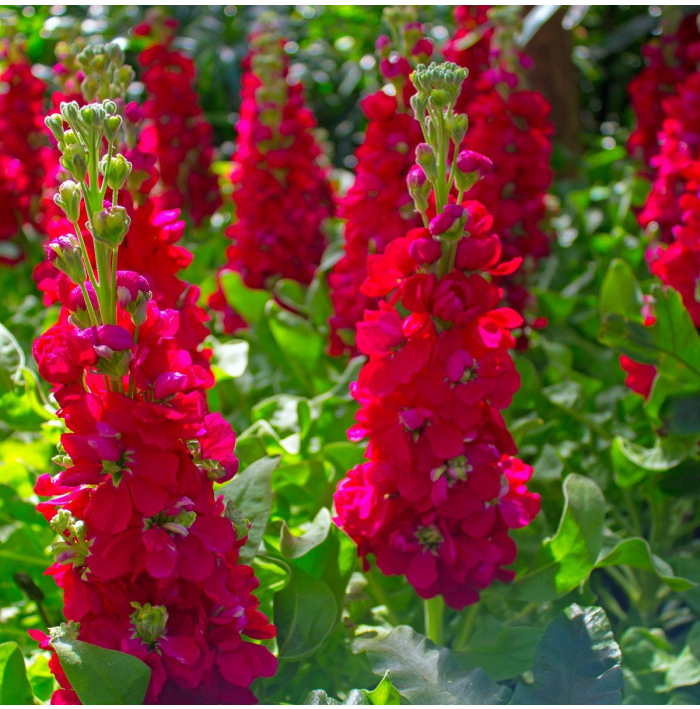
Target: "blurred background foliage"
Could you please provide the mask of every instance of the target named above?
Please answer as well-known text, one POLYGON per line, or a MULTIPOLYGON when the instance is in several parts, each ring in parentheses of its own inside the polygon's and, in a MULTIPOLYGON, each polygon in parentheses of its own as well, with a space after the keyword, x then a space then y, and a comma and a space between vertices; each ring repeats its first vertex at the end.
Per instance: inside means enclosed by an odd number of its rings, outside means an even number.
MULTIPOLYGON (((361 141, 364 122, 358 101, 365 92, 378 88, 374 42, 382 30, 382 6, 338 6, 288 5, 274 7, 283 23, 287 51, 293 59, 293 72, 305 83, 308 100, 327 139, 334 165, 351 170, 354 166, 353 151, 361 141)), ((660 31, 665 11, 661 6, 629 5, 583 6, 558 13, 543 25, 562 22, 571 35, 572 51, 560 57, 562 63, 574 62, 575 85, 569 89, 577 95, 581 114, 573 119, 580 123, 582 146, 589 147, 602 132, 611 148, 627 136, 619 127, 630 123, 627 83, 642 68, 641 45, 660 31)), ((267 7, 237 5, 215 6, 165 6, 165 10, 180 22, 177 45, 194 56, 199 69, 198 88, 205 114, 212 125, 224 160, 234 151, 235 124, 240 103, 241 63, 247 51, 247 34, 267 7)), ((139 40, 130 37, 130 29, 144 18, 149 6, 63 6, 0 5, 0 24, 3 34, 18 32, 24 36, 31 60, 48 68, 53 64, 55 44, 61 39, 70 40, 81 35, 96 41, 119 39, 132 60, 140 47, 139 40)), ((438 47, 453 32, 452 5, 422 6, 418 13, 438 47)), ((689 6, 675 9, 682 13, 696 12, 698 8, 689 6)), ((543 29, 536 21, 535 30, 543 29)))

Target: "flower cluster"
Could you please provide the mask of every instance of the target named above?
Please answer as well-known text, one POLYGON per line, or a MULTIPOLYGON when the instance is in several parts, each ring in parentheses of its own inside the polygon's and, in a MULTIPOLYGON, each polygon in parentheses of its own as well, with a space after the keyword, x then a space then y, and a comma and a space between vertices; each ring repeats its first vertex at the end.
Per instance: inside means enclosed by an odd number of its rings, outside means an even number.
POLYGON ((389 243, 405 233, 407 229, 420 223, 406 186, 406 177, 415 160, 415 147, 422 139, 421 130, 408 105, 413 88, 409 78, 413 62, 428 61, 433 52, 432 44, 424 38, 420 25, 407 18, 397 17, 401 24, 394 29, 400 40, 400 46, 392 50, 390 38, 383 36, 377 41, 377 48, 381 57, 380 68, 382 75, 392 89, 391 94, 381 90, 365 98, 360 105, 368 121, 364 142, 354 153, 357 161, 354 184, 338 202, 338 215, 345 220, 344 255, 329 274, 328 280, 334 313, 330 321, 331 333, 330 354, 337 355, 347 350, 356 353, 355 328, 365 309, 375 306, 377 300, 362 294, 359 289, 367 274, 367 257, 371 254, 381 254, 389 243))
POLYGON ((0 263, 14 263, 21 259, 22 253, 18 245, 11 243, 26 224, 36 225, 36 217, 43 178, 52 153, 45 138, 43 127, 45 83, 32 74, 31 65, 18 46, 9 45, 5 52, 8 62, 0 74, 0 263))
MULTIPOLYGON (((265 647, 244 640, 273 637, 274 629, 258 610, 253 591, 258 585, 251 568, 238 564, 238 554, 249 529, 243 514, 215 496, 212 483, 229 480, 237 471, 234 432, 221 415, 207 411, 206 390, 214 384, 206 353, 199 352, 180 308, 165 307, 155 299, 149 280, 135 270, 122 269, 122 247, 134 221, 117 201, 133 166, 115 149, 124 123, 113 100, 80 106, 69 102, 46 121, 59 145, 62 165, 73 177, 62 184, 55 200, 74 230, 51 239, 47 247, 48 258, 74 287, 61 297, 64 307, 61 321, 38 338, 33 349, 41 376, 50 383, 66 426, 55 461, 62 469, 56 476, 41 475, 35 492, 49 498, 37 506, 59 536, 53 547, 56 562, 48 571, 64 592, 64 614, 80 640, 135 655, 152 669, 146 699, 147 703, 248 703, 256 700, 248 688, 255 678, 274 674, 276 661, 265 647)), ((53 697, 53 703, 74 703, 78 700, 54 656, 51 666, 62 687, 53 697)), ((150 230, 179 233, 176 211, 152 218, 150 230)), ((45 647, 50 647, 50 637, 34 632, 45 647)), ((118 64, 118 49, 110 48, 109 58, 118 64)), ((158 257, 167 259, 167 248, 158 257)))
POLYGON ((217 177, 211 170, 214 153, 212 129, 202 113, 194 87, 196 68, 193 60, 173 47, 177 23, 174 19, 156 16, 134 28, 134 35, 151 37, 154 41, 137 56, 142 70, 141 77, 147 97, 141 108, 145 122, 139 137, 139 147, 142 152, 156 157, 160 175, 157 204, 160 209, 184 208, 197 226, 221 206, 221 198, 217 177))
MULTIPOLYGON (((468 197, 482 202, 494 217, 494 228, 501 238, 506 258, 523 257, 524 265, 516 275, 503 280, 507 302, 519 312, 524 315, 534 308, 534 298, 527 289, 528 276, 534 269, 538 260, 549 253, 550 237, 542 228, 546 213, 546 195, 552 181, 553 174, 549 164, 552 146, 553 127, 548 118, 550 106, 540 93, 524 89, 520 74, 528 65, 528 58, 517 54, 509 41, 513 28, 501 23, 496 32, 484 26, 490 14, 483 8, 459 8, 455 11, 456 33, 444 49, 445 58, 469 69, 470 75, 457 103, 457 108, 469 115, 469 130, 463 147, 485 154, 493 162, 493 170, 466 193, 468 197)), ((535 327, 544 326, 544 320, 537 318, 528 323, 535 327)))
POLYGON ((663 101, 674 94, 676 86, 690 74, 695 72, 697 56, 688 49, 700 39, 700 35, 695 16, 688 16, 680 24, 676 32, 666 32, 643 47, 641 51, 647 66, 629 83, 628 92, 638 124, 629 137, 628 146, 630 153, 641 160, 645 166, 649 165, 653 157, 658 153, 659 145, 657 138, 665 117, 663 106, 663 101))
MULTIPOLYGON (((239 273, 247 287, 270 289, 279 278, 288 278, 306 284, 310 282, 319 263, 326 243, 322 225, 333 212, 333 199, 326 169, 320 165, 321 149, 314 136, 315 120, 311 110, 304 105, 303 86, 290 75, 288 58, 284 51, 284 41, 271 24, 263 24, 251 33, 249 40, 251 51, 245 60, 241 96, 242 100, 234 167, 231 177, 233 185, 234 223, 226 232, 232 243, 227 250, 227 263, 223 269, 239 273)), ((210 306, 224 313, 224 327, 228 332, 245 324, 226 302, 221 288, 211 299, 210 306)))
POLYGON ((495 579, 509 581, 513 573, 502 568, 513 562, 517 551, 508 531, 527 525, 539 510, 539 497, 525 488, 533 469, 515 457, 517 450, 501 415, 519 386, 519 377, 508 350, 516 344, 512 331, 524 322, 516 311, 499 305, 503 294, 492 278, 511 274, 522 260, 503 261, 500 238, 493 232, 493 218, 481 203, 462 199, 463 190, 477 179, 487 159, 466 150, 457 155, 457 199, 450 195, 452 183, 448 168, 449 145, 441 136, 450 135, 458 153, 466 128, 466 118, 446 110, 458 93, 465 72, 454 64, 419 66, 413 79, 418 91, 411 102, 428 141, 417 146, 417 165, 409 175, 409 188, 428 226, 416 228, 387 245, 383 254, 368 257, 368 275, 361 288, 365 295, 381 299, 377 310, 367 310, 357 329, 357 345, 369 358, 350 392, 360 404, 356 425, 348 431, 351 440, 369 439, 365 462, 353 468, 339 485, 335 496, 336 522, 355 540, 364 559, 371 553, 384 574, 404 574, 422 598, 442 594, 447 604, 459 609, 478 600, 479 592, 495 579), (431 189, 434 193, 434 206, 429 206, 431 189), (424 117, 429 103, 431 118, 424 117))

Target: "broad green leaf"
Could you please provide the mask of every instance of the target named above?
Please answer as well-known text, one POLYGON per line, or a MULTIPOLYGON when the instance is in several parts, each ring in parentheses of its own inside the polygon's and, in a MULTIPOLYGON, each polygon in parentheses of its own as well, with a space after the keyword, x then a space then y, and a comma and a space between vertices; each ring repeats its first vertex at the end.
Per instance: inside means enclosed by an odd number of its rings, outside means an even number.
POLYGON ((665 703, 659 693, 664 691, 665 675, 673 658, 673 649, 665 638, 663 631, 657 628, 632 627, 625 631, 620 642, 622 657, 622 666, 625 684, 624 695, 626 703, 641 704, 656 704, 665 703))
POLYGON ((643 320, 642 314, 643 294, 639 285, 628 262, 622 259, 616 258, 611 261, 602 284, 599 303, 600 310, 602 315, 609 313, 618 313, 629 319, 639 322, 643 320))
POLYGON ((560 705, 583 704, 622 704, 623 677, 621 667, 621 651, 614 638, 605 612, 599 607, 582 608, 575 603, 549 625, 536 649, 533 670, 534 680, 532 684, 518 683, 511 704, 555 704, 560 705))
POLYGON ((240 472, 229 482, 218 491, 223 494, 226 501, 233 503, 235 509, 241 512, 251 523, 247 541, 240 551, 240 561, 244 564, 250 564, 260 545, 270 514, 272 503, 272 473, 280 462, 280 457, 265 457, 253 463, 240 472))
POLYGON ((696 585, 688 579, 675 576, 671 567, 664 560, 653 554, 647 541, 640 537, 632 537, 623 540, 616 544, 611 550, 608 546, 601 554, 601 558, 596 562, 596 568, 602 568, 624 564, 635 568, 649 571, 653 573, 673 590, 678 591, 687 591, 696 585))
POLYGON ((34 700, 32 690, 27 677, 24 660, 19 646, 11 641, 0 644, 0 703, 4 705, 13 704, 33 704, 34 700))
POLYGON ((700 683, 700 622, 696 622, 692 627, 689 633, 686 644, 678 657, 669 665, 666 675, 666 688, 670 690, 681 687, 692 686, 700 683))
POLYGON ((693 449, 696 443, 692 440, 673 437, 657 438, 653 448, 648 449, 617 435, 613 441, 611 448, 611 453, 615 474, 615 480, 620 487, 630 487, 657 473, 666 471, 679 465, 689 454, 693 449))
POLYGON ((308 314, 306 303, 306 293, 307 289, 297 281, 289 279, 281 279, 275 284, 274 291, 275 298, 293 310, 304 314, 308 314))
POLYGON ((26 361, 22 349, 14 336, 5 326, 0 323, 0 384, 6 389, 13 384, 18 384, 21 376, 21 371, 24 366, 26 361))
POLYGON ((213 346, 214 357, 211 364, 218 367, 228 376, 234 378, 240 377, 245 371, 248 365, 249 343, 243 340, 236 340, 225 343, 215 343, 213 346))
POLYGON ((563 487, 565 502, 558 529, 554 537, 545 540, 537 555, 534 568, 519 578, 516 583, 518 594, 523 599, 537 601, 552 600, 566 594, 586 579, 594 567, 601 548, 605 506, 603 494, 595 482, 579 474, 571 474, 565 479, 563 487))
POLYGON ((287 524, 283 520, 280 536, 280 549, 283 555, 289 559, 297 559, 303 556, 316 547, 322 544, 328 536, 331 526, 331 519, 330 512, 325 508, 321 508, 312 522, 305 525, 304 535, 296 536, 291 533, 287 524))
POLYGON ((542 481, 549 481, 560 480, 564 469, 564 465, 553 447, 549 444, 545 442, 539 457, 534 464, 534 479, 542 481))
POLYGON ((391 681, 391 673, 388 669, 384 676, 378 685, 374 690, 363 690, 366 694, 369 704, 374 705, 399 705, 401 702, 400 694, 391 681))
POLYGON ((243 282, 240 274, 231 271, 222 274, 220 278, 221 286, 228 304, 249 324, 255 324, 263 318, 266 304, 272 295, 265 290, 248 288, 243 282))
POLYGON ((686 396, 669 397, 660 408, 660 417, 662 421, 662 431, 665 435, 692 436, 696 437, 700 432, 700 393, 686 396))
POLYGON ((274 596, 274 621, 277 631, 277 639, 280 659, 289 661, 302 659, 311 655, 318 650, 335 626, 338 612, 338 608, 334 594, 323 580, 316 578, 297 568, 293 568, 290 580, 286 586, 274 596))
POLYGON ((516 677, 531 668, 537 643, 542 636, 543 631, 539 628, 521 625, 507 625, 490 615, 480 616, 476 629, 464 651, 455 654, 460 664, 467 669, 481 668, 496 682, 516 677))
POLYGON ((353 642, 353 651, 357 653, 366 651, 374 674, 383 676, 390 670, 393 684, 403 698, 413 704, 504 704, 508 702, 510 689, 495 684, 482 669, 466 671, 459 665, 450 651, 445 648, 439 648, 426 638, 407 626, 397 626, 388 632, 380 631, 374 636, 361 635, 353 642))
POLYGON ((308 372, 309 377, 314 374, 314 369, 323 352, 325 345, 325 339, 311 324, 307 319, 283 309, 276 302, 270 302, 268 309, 269 318, 268 323, 271 332, 277 344, 286 357, 301 363, 308 372))
POLYGON ((151 671, 147 665, 134 656, 114 650, 110 650, 64 636, 51 642, 69 681, 76 692, 82 704, 142 704, 150 681, 151 671))

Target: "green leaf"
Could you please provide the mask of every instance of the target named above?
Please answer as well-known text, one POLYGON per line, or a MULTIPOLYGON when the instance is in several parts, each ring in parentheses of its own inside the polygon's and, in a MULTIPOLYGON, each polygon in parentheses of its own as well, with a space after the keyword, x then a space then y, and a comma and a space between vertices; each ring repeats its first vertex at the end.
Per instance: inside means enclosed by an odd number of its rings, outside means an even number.
POLYGON ((362 690, 354 689, 350 691, 346 700, 341 702, 334 698, 329 696, 326 691, 317 689, 310 692, 305 698, 303 702, 304 705, 367 705, 370 703, 367 698, 366 690, 362 690))
POLYGON ((4 705, 13 704, 34 704, 34 699, 31 687, 27 677, 24 660, 19 646, 13 642, 0 643, 0 703, 4 705))
POLYGON ((481 668, 496 682, 516 677, 531 668, 537 643, 542 636, 543 631, 539 628, 520 625, 507 625, 490 615, 480 617, 475 631, 471 637, 468 645, 463 652, 455 653, 460 664, 467 669, 481 668))
POLYGON ((277 638, 280 659, 289 661, 304 659, 318 650, 335 626, 338 610, 335 595, 323 580, 316 578, 297 568, 293 568, 289 583, 274 596, 274 622, 277 629, 277 638))
POLYGON ((265 290, 248 288, 243 282, 240 274, 233 272, 226 272, 220 276, 220 283, 228 304, 249 324, 257 324, 264 316, 266 303, 271 299, 271 294, 265 290))
POLYGON ((534 682, 528 685, 522 681, 518 683, 511 704, 621 704, 623 684, 620 649, 614 639, 607 617, 601 607, 583 607, 573 604, 548 626, 542 639, 537 645, 533 670, 534 682))
POLYGON ((296 536, 291 533, 285 521, 283 520, 280 535, 280 549, 283 555, 289 559, 297 559, 303 556, 316 547, 322 544, 328 536, 331 526, 331 516, 329 510, 325 508, 321 508, 312 522, 305 525, 305 530, 303 536, 296 536))
POLYGON ((614 258, 611 262, 602 284, 599 305, 601 314, 618 313, 629 319, 639 322, 643 320, 641 312, 643 301, 643 293, 628 262, 622 259, 614 258))
POLYGON ((508 688, 496 685, 483 670, 477 669, 465 672, 459 665, 450 651, 445 648, 439 648, 426 638, 407 626, 398 626, 387 632, 382 631, 373 636, 359 636, 353 643, 353 652, 367 652, 372 671, 383 677, 390 670, 393 684, 403 698, 413 704, 506 704, 510 695, 508 688))
POLYGON ((692 686, 700 683, 700 621, 692 626, 688 636, 686 644, 680 654, 670 665, 667 671, 665 684, 666 689, 670 690, 681 687, 692 686))
POLYGON ((674 575, 673 570, 664 560, 653 554, 646 539, 638 537, 632 537, 619 542, 611 549, 606 549, 601 553, 601 557, 596 564, 596 568, 602 568, 624 564, 639 569, 650 571, 673 590, 678 591, 686 591, 696 586, 692 581, 674 575))
POLYGON ((213 343, 213 350, 214 356, 211 364, 219 367, 227 376, 234 378, 240 377, 245 371, 248 365, 249 343, 242 340, 236 340, 226 343, 213 343))
POLYGON ((662 421, 662 432, 666 435, 676 435, 683 436, 690 435, 697 436, 700 432, 700 393, 686 396, 669 397, 660 408, 660 417, 662 421))
POLYGON ((134 656, 114 650, 110 650, 64 636, 51 642, 69 681, 76 692, 82 704, 142 704, 150 681, 151 671, 147 665, 134 656))
POLYGON ((325 338, 312 326, 309 321, 298 315, 283 309, 276 302, 271 302, 268 311, 269 317, 268 324, 271 332, 277 344, 285 356, 303 364, 306 371, 312 376, 316 364, 323 353, 325 345, 325 338))
POLYGON ((611 448, 611 455, 615 472, 616 483, 623 488, 630 487, 655 474, 669 470, 677 466, 688 456, 695 446, 695 441, 673 437, 657 438, 653 448, 648 449, 617 435, 613 441, 611 448))
POLYGON ((631 627, 623 634, 620 644, 623 659, 622 666, 625 683, 624 695, 626 703, 641 704, 665 704, 659 693, 664 691, 665 674, 674 658, 672 654, 673 649, 667 641, 662 630, 657 628, 631 627))
POLYGON ((525 47, 545 23, 550 20, 559 9, 560 5, 537 5, 524 18, 522 24, 522 28, 516 39, 518 47, 525 47))
POLYGON ((373 690, 364 690, 370 705, 399 705, 401 702, 400 694, 391 681, 391 673, 388 669, 377 687, 373 690))
POLYGON ((17 384, 20 382, 21 371, 25 364, 26 360, 23 352, 15 337, 4 325, 0 324, 0 372, 2 372, 2 376, 0 376, 0 384, 4 384, 3 388, 7 388, 10 383, 17 384))
POLYGON ((272 502, 272 488, 271 484, 272 474, 279 463, 280 457, 266 457, 256 461, 240 472, 228 483, 218 491, 223 494, 225 501, 233 503, 236 509, 243 513, 251 523, 250 529, 246 543, 240 550, 240 562, 244 564, 250 564, 260 545, 270 514, 272 502))
POLYGON ((558 529, 554 537, 545 540, 536 557, 534 568, 516 581, 519 596, 525 600, 546 601, 563 596, 586 579, 594 567, 601 548, 605 506, 603 494, 595 482, 578 474, 570 474, 564 481, 563 489, 565 501, 558 529))

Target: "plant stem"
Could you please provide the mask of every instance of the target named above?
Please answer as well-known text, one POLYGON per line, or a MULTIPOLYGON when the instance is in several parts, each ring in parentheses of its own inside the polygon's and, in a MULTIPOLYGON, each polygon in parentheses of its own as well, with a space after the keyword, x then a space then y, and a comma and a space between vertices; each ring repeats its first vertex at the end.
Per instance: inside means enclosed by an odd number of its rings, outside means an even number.
POLYGON ((424 600, 425 636, 438 646, 443 646, 443 626, 444 604, 442 597, 438 595, 432 598, 424 600))
POLYGON ((452 648, 457 651, 464 650, 467 646, 469 640, 473 632, 479 610, 479 604, 475 603, 466 611, 462 625, 452 648))

